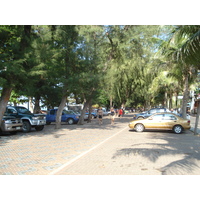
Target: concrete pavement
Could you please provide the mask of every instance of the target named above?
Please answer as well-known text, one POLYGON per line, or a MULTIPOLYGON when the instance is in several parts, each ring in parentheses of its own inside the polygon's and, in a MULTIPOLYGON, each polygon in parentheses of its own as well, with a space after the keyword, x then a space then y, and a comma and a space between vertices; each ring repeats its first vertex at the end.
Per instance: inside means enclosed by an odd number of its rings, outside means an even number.
MULTIPOLYGON (((82 126, 74 125, 62 125, 62 129, 56 131, 53 125, 46 126, 44 130, 39 132, 33 131, 27 134, 21 133, 14 135, 0 138, 0 175, 47 175, 58 174, 95 175, 99 174, 106 175, 132 175, 136 174, 140 175, 181 174, 200 174, 200 159, 199 155, 200 137, 194 136, 191 131, 187 131, 182 134, 178 135, 171 132, 148 132, 138 133, 134 131, 130 131, 127 125, 133 115, 126 115, 122 119, 116 118, 116 122, 114 126, 110 126, 110 119, 106 117, 102 126, 98 126, 98 122, 95 118, 91 124, 87 123, 82 126)), ((194 118, 191 117, 191 124, 194 124, 194 118)))

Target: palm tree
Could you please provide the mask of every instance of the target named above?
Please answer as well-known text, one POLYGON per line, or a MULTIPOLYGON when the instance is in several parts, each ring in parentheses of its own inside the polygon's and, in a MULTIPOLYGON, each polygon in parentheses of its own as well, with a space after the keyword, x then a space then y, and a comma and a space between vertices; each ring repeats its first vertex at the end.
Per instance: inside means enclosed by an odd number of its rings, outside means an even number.
POLYGON ((178 72, 179 76, 177 76, 178 80, 178 82, 182 84, 183 88, 183 99, 181 113, 182 111, 182 117, 186 119, 186 109, 189 96, 189 88, 190 84, 196 75, 197 64, 199 60, 198 55, 200 54, 200 50, 199 39, 200 34, 199 30, 200 26, 175 26, 170 38, 167 42, 165 40, 161 46, 162 52, 165 56, 168 62, 172 64, 174 70, 178 72))
POLYGON ((178 49, 173 53, 173 56, 175 60, 180 61, 180 60, 186 64, 191 64, 199 66, 200 58, 200 25, 183 25, 179 26, 175 26, 172 37, 170 42, 175 42, 175 43, 180 45, 178 49))

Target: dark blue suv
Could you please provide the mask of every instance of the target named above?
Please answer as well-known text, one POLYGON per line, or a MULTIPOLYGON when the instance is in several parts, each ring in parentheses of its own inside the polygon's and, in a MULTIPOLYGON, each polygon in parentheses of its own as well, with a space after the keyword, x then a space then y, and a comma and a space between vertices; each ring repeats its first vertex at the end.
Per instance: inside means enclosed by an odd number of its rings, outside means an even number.
MULTIPOLYGON (((61 118, 61 122, 65 122, 70 125, 78 122, 79 118, 79 116, 75 114, 73 114, 69 111, 67 110, 63 110, 61 118)), ((56 120, 56 115, 57 109, 51 109, 46 116, 46 123, 48 126, 51 122, 55 122, 56 120)))
POLYGON ((164 112, 171 112, 166 108, 153 108, 149 110, 141 113, 135 114, 133 117, 133 119, 143 119, 148 117, 152 115, 152 114, 164 112))

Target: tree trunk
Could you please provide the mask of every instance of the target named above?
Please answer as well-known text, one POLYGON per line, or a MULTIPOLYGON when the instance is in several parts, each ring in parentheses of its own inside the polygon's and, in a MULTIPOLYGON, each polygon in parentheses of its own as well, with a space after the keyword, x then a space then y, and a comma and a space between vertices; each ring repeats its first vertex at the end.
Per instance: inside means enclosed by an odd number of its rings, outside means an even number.
POLYGON ((165 92, 164 101, 164 107, 167 107, 167 101, 168 97, 167 92, 165 92))
POLYGON ((110 108, 113 107, 113 100, 111 95, 110 100, 110 108))
POLYGON ((36 97, 35 98, 35 104, 34 108, 33 113, 40 113, 40 109, 41 111, 39 103, 40 101, 40 97, 38 96, 36 97))
POLYGON ((28 105, 29 105, 28 108, 30 111, 31 112, 33 113, 33 105, 32 101, 33 103, 32 97, 28 97, 28 102, 29 100, 28 105))
POLYGON ((63 95, 62 99, 57 111, 56 116, 56 122, 55 129, 57 129, 61 128, 61 120, 62 112, 66 104, 67 95, 63 95))
POLYGON ((84 118, 87 107, 89 107, 89 106, 91 99, 90 99, 86 100, 86 102, 84 104, 83 111, 82 109, 81 115, 78 122, 78 125, 83 125, 84 123, 84 118))
POLYGON ((92 118, 92 113, 91 115, 92 109, 92 99, 90 99, 89 104, 89 112, 88 121, 86 122, 90 123, 92 118))
POLYGON ((0 122, 1 122, 3 117, 6 110, 6 107, 10 98, 12 90, 12 88, 10 87, 4 87, 2 91, 0 102, 0 122))
POLYGON ((200 101, 198 101, 197 113, 196 118, 195 124, 194 135, 198 135, 199 134, 197 130, 199 120, 200 110, 200 101))
POLYGON ((169 99, 169 109, 171 110, 173 108, 172 105, 172 94, 170 94, 169 99))
POLYGON ((182 118, 187 119, 187 115, 186 111, 189 94, 189 90, 188 79, 188 74, 185 75, 184 84, 184 91, 182 105, 181 112, 182 114, 182 118))

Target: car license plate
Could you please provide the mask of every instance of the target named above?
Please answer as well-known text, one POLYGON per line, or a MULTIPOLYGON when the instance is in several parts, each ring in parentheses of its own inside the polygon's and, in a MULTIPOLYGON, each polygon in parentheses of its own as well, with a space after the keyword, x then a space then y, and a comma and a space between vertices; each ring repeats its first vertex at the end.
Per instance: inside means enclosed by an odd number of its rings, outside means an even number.
POLYGON ((20 127, 16 127, 17 130, 20 130, 22 128, 20 127))

